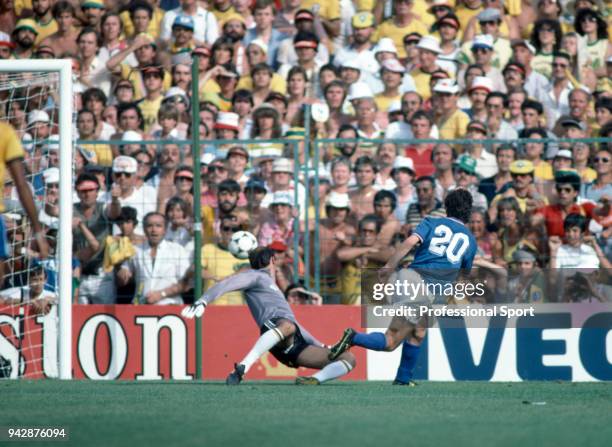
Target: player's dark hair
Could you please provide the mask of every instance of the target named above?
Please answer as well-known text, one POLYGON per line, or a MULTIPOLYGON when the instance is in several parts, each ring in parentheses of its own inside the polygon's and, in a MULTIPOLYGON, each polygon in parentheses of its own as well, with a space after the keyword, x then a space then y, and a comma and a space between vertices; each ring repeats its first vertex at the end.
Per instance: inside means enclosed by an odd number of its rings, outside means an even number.
POLYGON ((578 227, 582 233, 586 232, 587 228, 587 221, 586 217, 576 213, 572 213, 567 216, 564 220, 564 231, 567 232, 571 228, 578 227))
POLYGON ((376 215, 374 214, 369 214, 365 216, 359 221, 358 228, 359 231, 362 231, 364 225, 370 223, 375 223, 376 227, 376 231, 377 235, 380 232, 382 225, 381 219, 376 215))
POLYGON ((393 212, 396 208, 397 204, 397 199, 395 195, 391 192, 387 190, 381 190, 376 193, 374 197, 374 205, 385 200, 386 199, 390 200, 392 210, 393 212))
POLYGON ((465 223, 469 221, 473 205, 473 199, 471 193, 464 189, 455 189, 448 194, 444 201, 444 204, 448 217, 453 217, 465 223))
POLYGON ((249 262, 252 268, 256 270, 262 269, 268 267, 271 260, 275 254, 274 250, 266 247, 259 247, 249 252, 249 262))

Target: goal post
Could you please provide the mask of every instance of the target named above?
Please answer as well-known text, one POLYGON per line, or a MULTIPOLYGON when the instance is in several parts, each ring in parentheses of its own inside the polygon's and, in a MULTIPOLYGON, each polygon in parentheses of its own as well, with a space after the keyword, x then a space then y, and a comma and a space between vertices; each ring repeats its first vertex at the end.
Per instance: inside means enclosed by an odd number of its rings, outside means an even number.
POLYGON ((58 118, 57 122, 59 138, 59 221, 57 250, 58 256, 58 270, 57 275, 58 287, 58 378, 65 380, 72 379, 72 236, 73 190, 73 92, 72 63, 70 59, 54 60, 38 60, 22 59, 20 60, 0 60, 0 75, 30 73, 47 73, 56 74, 58 85, 58 118))

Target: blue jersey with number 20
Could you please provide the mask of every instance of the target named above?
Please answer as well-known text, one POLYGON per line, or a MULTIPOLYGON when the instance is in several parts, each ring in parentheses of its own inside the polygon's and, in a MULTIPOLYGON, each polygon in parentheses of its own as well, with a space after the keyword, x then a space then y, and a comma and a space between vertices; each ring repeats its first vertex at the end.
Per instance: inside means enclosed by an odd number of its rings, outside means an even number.
POLYGON ((409 267, 416 270, 427 280, 453 282, 461 270, 469 271, 472 266, 473 260, 477 252, 477 242, 470 230, 460 221, 452 218, 444 217, 425 217, 413 232, 422 240, 416 251, 414 260, 409 267))

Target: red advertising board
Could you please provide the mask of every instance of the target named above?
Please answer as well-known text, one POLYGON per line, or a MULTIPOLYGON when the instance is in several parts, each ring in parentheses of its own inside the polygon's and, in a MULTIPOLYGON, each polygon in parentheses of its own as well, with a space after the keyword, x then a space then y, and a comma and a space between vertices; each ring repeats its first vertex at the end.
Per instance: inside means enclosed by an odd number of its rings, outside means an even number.
MULTIPOLYGON (((170 379, 188 380, 195 378, 195 321, 181 319, 179 306, 128 306, 74 305, 73 310, 73 377, 106 380, 118 379, 143 380, 170 379)), ((233 368, 233 364, 243 358, 259 336, 259 331, 246 306, 209 306, 203 320, 203 373, 205 379, 224 379, 233 368)), ((16 315, 17 308, 1 310, 0 319, 5 324, 0 327, 0 355, 17 360, 19 343, 22 359, 23 376, 34 378, 44 377, 56 368, 53 343, 56 339, 57 321, 55 317, 29 317, 24 319, 23 337, 19 337, 19 320, 16 315)), ((295 308, 297 320, 323 343, 330 344, 338 339, 345 327, 358 327, 360 323, 360 312, 358 307, 336 306, 314 307, 304 306, 295 308)), ((249 370, 248 379, 277 379, 286 380, 313 372, 305 369, 296 370, 284 366, 267 353, 249 370)), ((366 356, 364 350, 356 350, 358 366, 348 377, 353 380, 366 379, 366 356)))

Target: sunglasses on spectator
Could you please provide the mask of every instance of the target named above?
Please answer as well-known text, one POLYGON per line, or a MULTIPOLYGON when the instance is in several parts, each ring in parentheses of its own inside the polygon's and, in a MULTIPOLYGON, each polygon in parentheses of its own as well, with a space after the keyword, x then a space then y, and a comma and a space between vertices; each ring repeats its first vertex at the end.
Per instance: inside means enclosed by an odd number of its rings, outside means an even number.
POLYGON ((208 167, 208 172, 212 173, 216 171, 222 172, 226 171, 226 167, 217 165, 213 165, 208 167))
POLYGON ((224 226, 220 229, 224 232, 231 232, 233 233, 239 231, 240 227, 234 226, 224 226))
POLYGON ((414 45, 416 45, 419 41, 419 39, 407 39, 403 42, 405 46, 414 45))
POLYGON ((479 22, 481 26, 493 25, 497 25, 499 23, 496 21, 491 20, 489 21, 481 21, 479 22))
POLYGON ((128 178, 129 178, 133 175, 131 173, 123 172, 117 172, 119 173, 115 173, 116 178, 117 177, 121 177, 124 176, 128 178))
POLYGON ((583 17, 581 21, 584 22, 589 22, 593 23, 597 22, 597 18, 593 16, 585 16, 587 17, 583 17))
POLYGON ((484 48, 478 47, 480 48, 476 48, 472 49, 472 52, 475 53, 486 53, 491 50, 484 48))
POLYGON ((559 193, 565 192, 566 193, 571 193, 573 190, 573 188, 569 187, 556 187, 556 191, 559 193))
POLYGON ((438 6, 437 7, 433 7, 432 10, 433 13, 436 14, 440 12, 444 12, 449 11, 449 9, 448 7, 438 6))
POLYGON ((144 161, 145 160, 137 160, 137 164, 139 165, 146 166, 151 166, 152 164, 152 163, 144 161))
POLYGON ((611 159, 607 157, 595 157, 594 160, 595 163, 601 162, 602 163, 609 163, 611 159))
POLYGON ((177 179, 175 180, 180 181, 188 181, 193 182, 193 179, 189 177, 183 176, 179 176, 175 178, 177 179))

